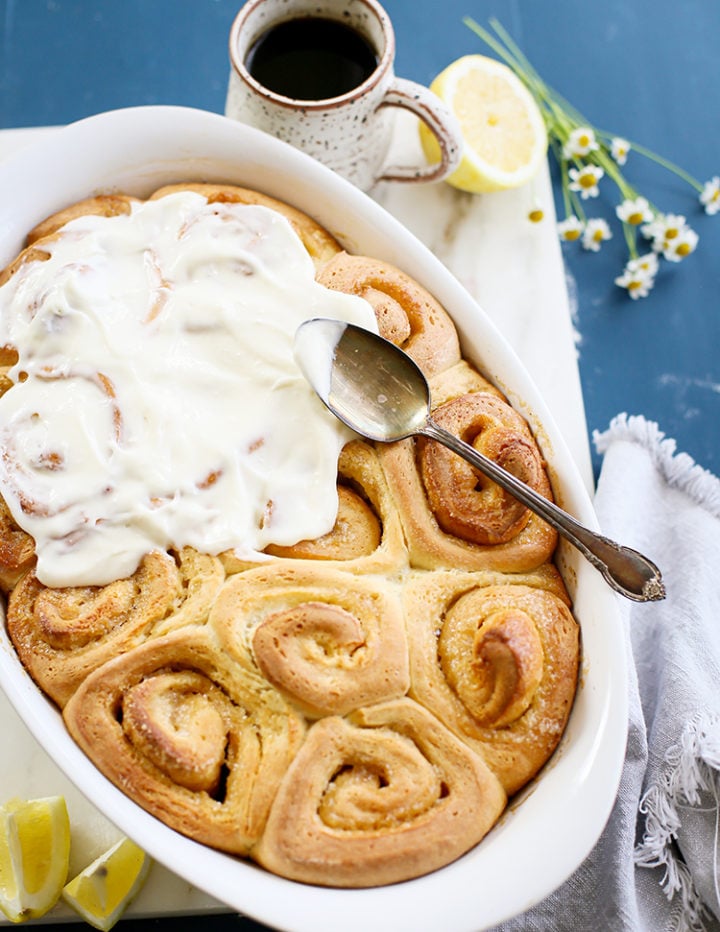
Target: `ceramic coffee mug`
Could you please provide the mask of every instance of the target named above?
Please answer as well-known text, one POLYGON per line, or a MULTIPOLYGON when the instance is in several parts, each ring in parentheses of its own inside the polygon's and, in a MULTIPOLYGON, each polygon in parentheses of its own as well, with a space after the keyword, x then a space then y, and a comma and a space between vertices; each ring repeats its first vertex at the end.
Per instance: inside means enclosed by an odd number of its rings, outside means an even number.
POLYGON ((429 89, 394 75, 395 38, 390 18, 376 0, 249 0, 238 13, 231 28, 229 46, 231 68, 225 115, 262 129, 310 154, 366 191, 378 181, 428 182, 442 180, 458 166, 462 139, 456 119, 429 89), (391 107, 406 108, 417 115, 435 133, 442 157, 436 165, 390 166, 385 165, 392 136, 391 107))

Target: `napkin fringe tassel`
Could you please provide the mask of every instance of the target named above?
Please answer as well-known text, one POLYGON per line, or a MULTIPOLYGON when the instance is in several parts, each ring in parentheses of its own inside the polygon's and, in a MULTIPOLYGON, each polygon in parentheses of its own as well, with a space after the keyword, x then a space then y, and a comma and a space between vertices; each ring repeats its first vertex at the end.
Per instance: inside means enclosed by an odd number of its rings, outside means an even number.
POLYGON ((607 430, 603 432, 594 431, 593 438, 597 451, 602 454, 607 450, 612 441, 623 440, 638 443, 648 450, 655 465, 670 486, 682 491, 716 517, 720 518, 720 479, 700 466, 687 453, 676 453, 676 441, 666 437, 655 422, 650 421, 641 416, 622 413, 613 418, 607 430))
MULTIPOLYGON (((720 773, 720 717, 704 713, 686 725, 679 743, 669 748, 665 756, 666 768, 662 776, 645 794, 640 805, 640 811, 645 817, 645 828, 642 840, 635 849, 635 864, 642 868, 664 868, 664 873, 660 884, 669 901, 679 896, 676 932, 701 932, 705 927, 703 918, 709 915, 708 908, 703 902, 694 886, 690 872, 679 856, 674 842, 681 823, 678 809, 684 805, 699 806, 702 792, 710 793, 715 798, 716 832, 714 855, 717 859, 718 841, 718 777, 720 773)), ((716 894, 720 900, 717 866, 715 864, 716 894)))

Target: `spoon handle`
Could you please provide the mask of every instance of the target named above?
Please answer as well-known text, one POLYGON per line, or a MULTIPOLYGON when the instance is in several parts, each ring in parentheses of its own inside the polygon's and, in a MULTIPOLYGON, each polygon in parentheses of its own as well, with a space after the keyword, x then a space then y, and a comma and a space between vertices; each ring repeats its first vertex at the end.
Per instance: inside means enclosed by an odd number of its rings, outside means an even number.
POLYGON ((635 550, 620 545, 609 539, 586 528, 570 515, 493 461, 437 424, 428 416, 425 425, 416 432, 441 443, 466 460, 542 518, 580 551, 583 555, 603 576, 612 588, 631 600, 641 602, 661 600, 666 596, 659 568, 647 558, 635 550))

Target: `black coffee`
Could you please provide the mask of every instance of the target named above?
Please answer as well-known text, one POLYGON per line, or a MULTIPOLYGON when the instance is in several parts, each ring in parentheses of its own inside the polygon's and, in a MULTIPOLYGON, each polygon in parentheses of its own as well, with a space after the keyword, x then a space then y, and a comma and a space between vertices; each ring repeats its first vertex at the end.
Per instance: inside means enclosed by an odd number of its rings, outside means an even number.
POLYGON ((378 59, 375 51, 366 38, 342 22, 325 18, 303 17, 277 24, 262 34, 249 50, 245 64, 251 75, 266 88, 283 96, 303 100, 322 100, 340 96, 362 84, 377 67, 378 59))

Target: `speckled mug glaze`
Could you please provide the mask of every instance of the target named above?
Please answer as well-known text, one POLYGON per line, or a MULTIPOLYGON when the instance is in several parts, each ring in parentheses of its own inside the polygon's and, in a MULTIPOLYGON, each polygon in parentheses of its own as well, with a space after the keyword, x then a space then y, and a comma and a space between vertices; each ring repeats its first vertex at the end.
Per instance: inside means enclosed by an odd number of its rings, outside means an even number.
POLYGON ((374 0, 249 0, 238 13, 231 28, 229 46, 231 69, 225 111, 227 116, 259 128, 302 150, 331 168, 363 190, 367 190, 380 181, 428 182, 442 180, 456 168, 460 158, 461 134, 456 119, 439 99, 425 87, 394 75, 395 41, 393 27, 385 10, 374 0), (286 97, 265 88, 250 74, 245 65, 247 54, 253 43, 273 25, 302 16, 315 16, 339 20, 364 35, 377 52, 378 66, 363 83, 343 95, 324 100, 303 100, 286 97), (403 107, 415 113, 434 132, 440 146, 441 158, 437 164, 389 167, 385 165, 392 136, 391 107, 403 107))

